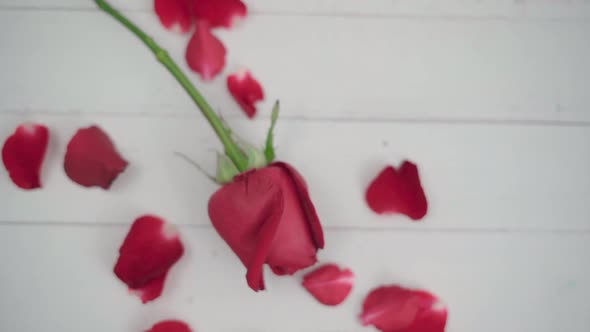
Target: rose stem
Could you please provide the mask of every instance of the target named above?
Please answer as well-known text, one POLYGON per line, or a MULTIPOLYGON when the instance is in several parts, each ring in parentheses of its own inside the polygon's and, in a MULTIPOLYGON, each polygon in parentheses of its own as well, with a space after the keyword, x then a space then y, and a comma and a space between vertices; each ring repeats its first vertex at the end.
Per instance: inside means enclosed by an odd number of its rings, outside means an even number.
POLYGON ((215 113, 212 108, 197 89, 169 55, 167 51, 159 46, 154 40, 118 11, 112 7, 109 3, 103 0, 95 0, 98 6, 105 12, 121 23, 137 36, 155 55, 157 59, 176 79, 189 95, 201 111, 212 127, 224 146, 226 155, 231 159, 240 171, 245 171, 247 168, 247 158, 239 148, 237 144, 233 139, 221 120, 215 113))

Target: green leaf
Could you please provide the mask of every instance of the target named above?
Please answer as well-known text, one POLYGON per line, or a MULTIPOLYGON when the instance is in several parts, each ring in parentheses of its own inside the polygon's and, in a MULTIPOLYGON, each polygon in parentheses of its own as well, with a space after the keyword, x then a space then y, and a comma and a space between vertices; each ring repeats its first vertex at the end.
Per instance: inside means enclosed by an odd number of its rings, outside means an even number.
POLYGON ((271 163, 275 158, 275 153, 273 139, 273 133, 275 125, 278 119, 279 111, 279 101, 276 101, 273 108, 271 115, 271 125, 268 131, 264 152, 266 159, 267 163, 271 163))

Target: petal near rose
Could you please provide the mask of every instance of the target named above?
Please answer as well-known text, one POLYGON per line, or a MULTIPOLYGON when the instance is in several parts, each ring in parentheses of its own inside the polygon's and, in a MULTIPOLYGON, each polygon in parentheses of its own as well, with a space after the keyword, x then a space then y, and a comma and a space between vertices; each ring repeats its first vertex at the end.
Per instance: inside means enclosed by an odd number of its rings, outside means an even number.
POLYGON ((41 187, 40 175, 49 140, 49 131, 47 127, 43 125, 30 123, 18 126, 15 131, 5 142, 2 149, 2 159, 5 167, 14 184, 20 188, 29 190, 41 187))
POLYGON ((247 6, 240 0, 194 0, 194 13, 197 20, 207 21, 211 27, 222 27, 231 28, 238 19, 244 18, 247 14, 247 6))
POLYGON ((405 289, 399 286, 383 286, 371 291, 364 302, 362 312, 360 316, 363 326, 372 325, 383 332, 444 332, 447 319, 447 310, 437 297, 430 293, 422 290, 405 289))
POLYGON ((158 16, 160 21, 165 28, 185 33, 189 31, 193 22, 193 15, 191 7, 191 0, 154 0, 154 7, 155 11, 158 16))
POLYGON ((327 264, 305 275, 302 284, 319 302, 326 305, 334 306, 343 302, 351 292, 354 284, 354 273, 349 269, 340 269, 336 264, 327 264))
POLYGON ((416 165, 408 161, 404 161, 398 171, 392 166, 385 167, 375 179, 371 183, 366 192, 366 200, 370 208, 375 212, 379 214, 396 213, 400 213, 409 217, 413 220, 420 220, 426 215, 428 207, 427 200, 420 181, 418 169, 416 165))
POLYGON ((255 115, 257 110, 255 105, 258 101, 262 101, 264 98, 264 93, 262 87, 258 81, 254 78, 249 70, 241 70, 233 74, 232 74, 227 77, 227 87, 233 97, 249 118, 253 118, 255 115))
POLYGON ((188 44, 185 56, 188 64, 191 69, 199 74, 204 81, 212 80, 216 76, 222 71, 225 65, 226 49, 220 40, 214 35, 213 35, 207 22, 198 20, 196 29, 188 44))
POLYGON ((83 186, 88 187, 98 186, 104 189, 108 189, 118 176, 122 172, 126 169, 128 162, 121 157, 111 140, 103 130, 96 126, 92 126, 87 128, 79 129, 68 144, 64 162, 64 169, 68 177, 73 181, 83 186))
POLYGON ((189 326, 184 322, 177 320, 169 320, 165 321, 159 322, 151 327, 147 332, 192 332, 189 326))
POLYGON ((166 277, 169 270, 180 258, 185 251, 179 236, 174 227, 158 217, 147 215, 136 219, 119 250, 119 257, 114 268, 114 272, 118 278, 126 284, 133 293, 137 294, 144 303, 154 300, 161 295, 166 277))

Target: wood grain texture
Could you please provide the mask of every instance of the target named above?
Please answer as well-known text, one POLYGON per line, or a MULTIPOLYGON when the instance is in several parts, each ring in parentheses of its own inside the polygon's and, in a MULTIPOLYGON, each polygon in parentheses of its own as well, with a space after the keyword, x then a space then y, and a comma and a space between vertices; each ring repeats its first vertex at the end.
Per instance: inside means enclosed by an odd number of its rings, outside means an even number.
MULTIPOLYGON (((183 152, 213 172, 217 140, 186 95, 136 39, 86 0, 0 0, 0 142, 25 120, 48 124, 52 134, 43 176, 44 190, 26 192, 16 189, 2 168, 0 177, 0 331, 51 332, 145 331, 157 319, 178 318, 188 321, 197 332, 353 332, 373 330, 359 326, 357 318, 364 295, 373 287, 394 283, 431 290, 444 300, 451 311, 447 332, 587 332, 590 325, 590 259, 590 94, 590 0, 518 0, 250 0, 251 17, 234 30, 216 32, 230 49, 226 74, 246 65, 263 82, 268 97, 255 121, 246 121, 225 88, 224 76, 205 86, 194 74, 192 78, 218 111, 247 139, 262 145, 272 102, 280 98, 283 110, 275 133, 279 157, 296 166, 305 175, 326 231, 326 249, 320 252, 320 261, 346 264, 358 274, 352 296, 340 308, 321 307, 299 284, 301 274, 281 278, 265 273, 270 291, 257 295, 246 287, 243 267, 209 224, 205 204, 216 186, 174 153, 183 152), (112 268, 129 224, 138 216, 154 212, 178 226, 188 251, 169 276, 163 298, 143 307, 113 275, 112 268), (67 179, 62 167, 66 144, 77 128, 96 123, 105 129, 131 164, 109 191, 82 188, 67 179), (412 223, 403 216, 378 217, 367 208, 363 197, 367 184, 385 164, 397 165, 405 158, 417 162, 431 208, 423 223, 412 223)), ((152 0, 112 0, 164 45, 186 70, 183 54, 188 38, 164 30, 151 10, 152 0)))
POLYGON ((180 227, 187 253, 171 271, 163 297, 143 307, 138 299, 127 293, 123 284, 117 280, 111 271, 127 227, 65 226, 1 226, 0 230, 0 258, 3 263, 0 276, 3 287, 0 308, 5 313, 0 325, 6 331, 80 331, 96 332, 111 331, 143 331, 157 319, 178 318, 188 320, 196 331, 232 332, 237 331, 334 332, 372 331, 360 326, 357 319, 363 298, 370 289, 382 284, 400 283, 409 287, 426 288, 439 295, 451 309, 447 332, 497 332, 500 327, 505 331, 553 332, 558 331, 585 332, 590 321, 587 315, 590 271, 587 253, 590 249, 590 236, 586 234, 565 235, 535 234, 434 233, 389 231, 369 232, 331 230, 326 233, 328 249, 321 252, 320 259, 349 266, 356 272, 356 283, 352 294, 342 306, 330 308, 320 305, 299 285, 301 273, 293 277, 274 277, 266 270, 268 292, 255 293, 246 287, 243 267, 213 230, 190 227, 180 227))
MULTIPOLYGON (((398 0, 394 1, 388 0, 300 0, 296 1, 284 0, 248 0, 244 2, 249 6, 250 11, 255 13, 278 14, 353 16, 367 16, 386 17, 391 16, 469 18, 515 19, 590 19, 590 2, 586 0, 398 0)), ((0 0, 0 8, 25 8, 35 10, 53 8, 76 9, 96 9, 93 0, 0 0)), ((153 0, 112 0, 113 4, 122 9, 148 11, 152 10, 153 0)))
MULTIPOLYGON (((219 31, 229 50, 227 74, 241 67, 249 67, 266 88, 267 101, 260 108, 269 110, 274 99, 280 99, 284 106, 284 116, 303 118, 332 118, 437 120, 579 122, 590 123, 589 98, 587 89, 590 70, 590 22, 522 22, 430 19, 422 20, 394 19, 256 16, 234 31, 219 31)), ((35 11, 0 12, 0 22, 18 33, 0 33, 0 71, 6 79, 0 80, 0 112, 31 110, 53 112, 58 111, 140 113, 193 113, 194 106, 177 84, 136 39, 105 15, 99 12, 35 11)), ((185 69, 184 50, 188 38, 163 30, 152 13, 131 13, 131 17, 160 41, 185 69)), ((201 84, 197 75, 191 75, 216 107, 230 117, 243 116, 225 88, 225 76, 221 76, 212 84, 201 84)))
MULTIPOLYGON (((587 174, 590 167, 590 129, 586 127, 406 123, 388 122, 320 122, 283 120, 276 127, 276 141, 278 157, 295 165, 306 177, 325 225, 333 227, 413 227, 423 229, 485 229, 590 230, 590 178, 587 174), (413 224, 401 217, 378 217, 369 210, 364 201, 365 189, 371 179, 388 163, 397 165, 404 159, 412 160, 418 164, 430 204, 430 212, 424 224, 413 224)), ((102 115, 29 115, 0 115, 0 137, 8 136, 18 124, 30 119, 48 124, 53 134, 44 176, 45 189, 31 193, 16 189, 4 173, 0 179, 0 196, 6 207, 0 213, 0 220, 31 222, 55 221, 88 223, 129 222, 137 213, 150 212, 161 214, 175 223, 186 224, 208 224, 206 202, 216 186, 173 152, 183 152, 214 173, 215 150, 220 148, 214 135, 198 114, 173 118, 148 116, 102 115), (95 123, 109 133, 131 165, 117 181, 110 192, 83 189, 67 179, 62 168, 66 144, 77 129, 95 123)), ((269 121, 244 121, 230 123, 251 142, 262 144, 269 121)))

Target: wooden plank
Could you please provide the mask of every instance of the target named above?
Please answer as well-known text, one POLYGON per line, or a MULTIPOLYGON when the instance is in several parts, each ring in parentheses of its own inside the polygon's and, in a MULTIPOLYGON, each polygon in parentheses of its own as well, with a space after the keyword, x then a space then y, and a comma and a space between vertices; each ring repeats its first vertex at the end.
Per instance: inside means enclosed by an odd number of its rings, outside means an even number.
MULTIPOLYGON (((565 19, 590 18, 590 4, 585 0, 573 0, 565 1, 543 0, 516 1, 512 0, 399 0, 395 1, 385 0, 368 0, 364 1, 348 0, 301 0, 297 1, 281 0, 246 0, 251 12, 273 14, 273 13, 311 15, 346 15, 405 16, 432 17, 518 18, 565 19)), ((80 9, 95 9, 94 1, 66 0, 0 0, 0 8, 25 8, 36 9, 57 8, 80 9)), ((111 2, 119 8, 133 10, 152 11, 153 0, 114 0, 111 2)))
MULTIPOLYGON (((590 22, 540 21, 454 20, 434 19, 430 20, 272 16, 256 16, 234 31, 219 33, 229 48, 227 73, 243 66, 249 67, 265 86, 268 100, 261 107, 267 110, 275 99, 282 99, 286 117, 311 118, 348 118, 432 120, 590 122, 590 100, 586 89, 590 75, 590 22)), ((0 27, 17 32, 0 34, 1 113, 18 110, 96 112, 111 111, 141 113, 192 113, 194 107, 177 84, 136 39, 105 15, 97 12, 49 12, 10 11, 0 13, 0 27)), ((187 39, 162 29, 153 14, 135 12, 130 16, 163 43, 184 67, 183 54, 187 39)), ((201 84, 195 74, 194 79, 216 107, 230 117, 243 117, 227 92, 223 76, 211 84, 201 84)))
POLYGON ((450 313, 447 332, 493 332, 504 330, 526 332, 585 332, 590 323, 587 300, 590 296, 590 266, 587 255, 590 248, 589 233, 565 235, 510 233, 435 233, 384 231, 353 232, 330 230, 327 234, 327 249, 321 252, 320 259, 350 266, 357 274, 354 291, 344 304, 335 308, 327 308, 315 302, 299 284, 301 272, 294 277, 276 277, 266 270, 267 292, 255 293, 248 289, 244 279, 245 269, 211 228, 180 227, 180 231, 186 247, 186 254, 171 271, 163 297, 144 307, 130 294, 111 272, 127 226, 32 226, 0 225, 0 258, 4 265, 0 272, 0 308, 4 314, 0 326, 3 331, 143 331, 157 319, 176 318, 185 319, 198 331, 228 332, 233 331, 335 331, 350 332, 363 330, 357 320, 363 298, 370 289, 382 284, 400 283, 409 287, 426 288, 439 295, 449 307, 450 313))
MULTIPOLYGON (((424 123, 321 121, 284 120, 279 121, 276 134, 279 158, 295 165, 307 179, 324 225, 331 227, 351 227, 366 228, 383 227, 434 229, 590 230, 590 176, 590 127, 580 127, 424 123), (403 217, 378 217, 365 206, 364 193, 366 186, 387 162, 396 165, 406 158, 414 161, 419 165, 425 189, 430 201, 430 213, 423 224, 413 224, 403 217)), ((35 223, 48 221, 93 223, 128 222, 140 214, 151 212, 160 214, 179 224, 209 224, 206 209, 208 199, 217 187, 173 152, 184 152, 213 172, 215 159, 214 149, 220 149, 217 140, 200 115, 174 117, 101 115, 0 115, 0 139, 7 137, 19 123, 29 120, 45 123, 51 128, 53 136, 44 174, 45 189, 34 192, 21 191, 12 186, 4 171, 0 179, 0 197, 3 207, 0 211, 0 219, 35 223), (65 146, 76 129, 93 123, 100 125, 109 133, 131 165, 109 192, 81 188, 67 179, 61 167, 65 146)), ((235 129, 253 143, 262 145, 269 121, 245 121, 230 121, 235 129)))

